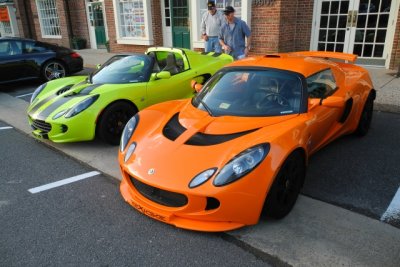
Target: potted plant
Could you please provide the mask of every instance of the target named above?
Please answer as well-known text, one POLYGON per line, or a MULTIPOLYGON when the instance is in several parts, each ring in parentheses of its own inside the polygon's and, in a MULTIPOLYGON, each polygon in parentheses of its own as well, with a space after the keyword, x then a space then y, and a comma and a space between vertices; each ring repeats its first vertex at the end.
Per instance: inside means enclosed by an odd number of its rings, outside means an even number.
POLYGON ((105 43, 105 46, 107 50, 107 52, 110 52, 110 44, 108 39, 105 43))
POLYGON ((77 50, 81 49, 86 48, 86 39, 85 39, 81 37, 77 37, 75 36, 71 38, 71 41, 73 49, 77 49, 77 50))

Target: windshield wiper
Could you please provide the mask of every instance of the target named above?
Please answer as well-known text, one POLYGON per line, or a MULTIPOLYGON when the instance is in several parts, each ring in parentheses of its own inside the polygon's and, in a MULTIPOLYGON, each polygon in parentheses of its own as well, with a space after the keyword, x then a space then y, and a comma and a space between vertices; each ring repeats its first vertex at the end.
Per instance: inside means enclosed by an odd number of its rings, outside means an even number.
POLYGON ((213 117, 213 114, 211 110, 207 105, 206 103, 205 105, 205 103, 201 98, 200 102, 209 114, 209 115, 213 117))

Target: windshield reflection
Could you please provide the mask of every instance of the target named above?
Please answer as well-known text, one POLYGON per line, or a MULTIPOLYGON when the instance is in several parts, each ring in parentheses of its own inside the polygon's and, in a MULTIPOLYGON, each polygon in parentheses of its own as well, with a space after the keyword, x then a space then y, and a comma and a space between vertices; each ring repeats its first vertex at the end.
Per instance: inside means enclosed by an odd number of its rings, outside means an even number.
POLYGON ((107 83, 112 84, 135 83, 148 81, 150 74, 150 69, 152 68, 153 62, 152 58, 146 55, 138 55, 126 56, 120 55, 122 56, 116 56, 112 58, 103 65, 102 68, 93 74, 91 81, 94 84, 105 84, 107 83))
POLYGON ((201 92, 194 98, 192 102, 194 106, 206 111, 213 116, 222 116, 226 115, 235 116, 278 116, 299 113, 301 101, 302 82, 298 76, 292 73, 268 69, 263 70, 257 69, 246 69, 244 70, 233 69, 217 73, 205 86, 201 92))

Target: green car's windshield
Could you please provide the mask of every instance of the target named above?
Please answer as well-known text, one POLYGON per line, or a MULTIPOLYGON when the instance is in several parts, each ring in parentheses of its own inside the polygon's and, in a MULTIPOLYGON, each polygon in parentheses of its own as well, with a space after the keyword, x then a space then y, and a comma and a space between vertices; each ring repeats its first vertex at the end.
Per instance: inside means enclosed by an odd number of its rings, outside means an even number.
POLYGON ((91 82, 94 84, 107 84, 105 83, 112 84, 135 83, 148 81, 150 75, 150 71, 154 63, 152 58, 146 55, 140 55, 124 56, 116 56, 112 58, 103 65, 102 68, 95 72, 91 78, 91 82))
POLYGON ((277 70, 265 69, 230 69, 220 72, 213 76, 203 89, 192 101, 193 105, 208 112, 213 116, 225 116, 223 115, 248 117, 255 116, 278 116, 299 113, 302 96, 302 82, 299 76, 292 73, 277 70))

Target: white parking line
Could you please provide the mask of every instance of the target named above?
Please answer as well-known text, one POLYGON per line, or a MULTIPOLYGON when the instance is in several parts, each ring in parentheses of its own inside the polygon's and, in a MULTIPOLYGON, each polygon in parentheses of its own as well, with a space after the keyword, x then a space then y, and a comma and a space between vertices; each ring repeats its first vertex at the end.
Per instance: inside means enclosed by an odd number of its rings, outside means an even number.
POLYGON ((92 172, 87 173, 68 178, 55 182, 44 185, 30 189, 28 191, 33 194, 41 192, 47 190, 57 187, 58 187, 71 183, 88 178, 101 174, 101 173, 96 171, 92 171, 92 172))
POLYGON ((382 221, 388 222, 394 220, 400 220, 400 186, 396 193, 389 206, 384 214, 382 215, 381 220, 382 221))
POLYGON ((0 127, 0 131, 1 130, 13 129, 13 127, 7 126, 3 127, 0 127))
POLYGON ((31 92, 33 93, 30 93, 22 95, 17 96, 15 97, 20 98, 31 95, 35 92, 31 92))

